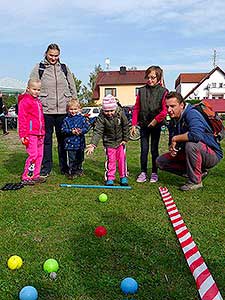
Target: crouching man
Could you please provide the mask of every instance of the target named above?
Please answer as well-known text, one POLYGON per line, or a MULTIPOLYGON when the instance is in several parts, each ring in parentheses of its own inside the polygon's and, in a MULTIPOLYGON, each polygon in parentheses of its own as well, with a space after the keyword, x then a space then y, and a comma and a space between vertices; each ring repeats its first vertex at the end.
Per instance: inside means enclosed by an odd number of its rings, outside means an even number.
POLYGON ((186 176, 188 180, 186 184, 180 187, 180 190, 185 191, 198 189, 203 187, 202 182, 202 178, 207 174, 207 170, 215 166, 223 156, 223 154, 219 143, 214 136, 212 130, 200 112, 195 109, 189 104, 184 102, 184 100, 180 93, 173 92, 169 92, 166 98, 166 105, 168 113, 171 118, 169 126, 169 152, 158 157, 156 162, 158 167, 162 170, 168 171, 182 176, 186 176))

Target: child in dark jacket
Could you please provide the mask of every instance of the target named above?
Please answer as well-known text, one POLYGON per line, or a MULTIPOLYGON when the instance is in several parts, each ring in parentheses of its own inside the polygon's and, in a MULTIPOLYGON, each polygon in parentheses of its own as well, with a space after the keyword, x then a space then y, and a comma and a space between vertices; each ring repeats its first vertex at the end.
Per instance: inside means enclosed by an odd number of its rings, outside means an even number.
POLYGON ((95 127, 93 136, 91 140, 91 144, 87 146, 87 154, 92 154, 98 143, 101 138, 103 139, 103 144, 105 148, 106 155, 105 172, 105 184, 109 186, 115 185, 114 184, 116 169, 116 164, 118 161, 118 169, 120 177, 120 185, 124 186, 128 185, 127 173, 126 154, 126 150, 125 145, 129 138, 129 126, 127 118, 121 107, 119 107, 115 98, 111 95, 107 95, 103 100, 102 105, 102 109, 97 119, 95 127))
POLYGON ((75 99, 71 99, 67 105, 67 111, 68 115, 64 118, 62 126, 62 132, 65 136, 64 145, 68 155, 69 165, 69 174, 65 174, 69 179, 73 179, 78 176, 83 176, 83 169, 82 164, 84 160, 85 139, 85 135, 88 131, 90 127, 88 120, 80 113, 80 106, 79 101, 75 99))
POLYGON ((19 109, 18 116, 19 132, 19 136, 23 144, 26 145, 26 149, 28 156, 25 164, 24 171, 22 175, 22 181, 23 185, 32 185, 46 181, 40 177, 40 171, 43 155, 43 147, 45 132, 45 128, 42 104, 38 97, 40 93, 41 83, 40 79, 29 79, 26 93, 20 96, 19 109))

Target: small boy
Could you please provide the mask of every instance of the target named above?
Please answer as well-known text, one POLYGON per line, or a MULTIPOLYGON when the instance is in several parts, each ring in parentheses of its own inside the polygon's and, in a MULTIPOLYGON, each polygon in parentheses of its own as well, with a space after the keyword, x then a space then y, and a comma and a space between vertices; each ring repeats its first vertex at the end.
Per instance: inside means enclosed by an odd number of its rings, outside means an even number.
POLYGON ((64 145, 66 150, 68 154, 69 166, 69 174, 65 174, 69 179, 73 179, 78 176, 83 176, 83 169, 82 164, 84 160, 85 138, 85 134, 88 132, 90 125, 86 118, 80 113, 80 105, 77 99, 72 98, 67 104, 67 111, 68 115, 64 118, 62 126, 62 132, 65 136, 64 145))
POLYGON ((87 146, 87 154, 92 154, 98 143, 101 138, 103 139, 103 144, 105 148, 106 155, 105 172, 105 185, 110 186, 114 185, 115 176, 116 170, 116 165, 118 161, 118 169, 120 177, 120 186, 127 186, 128 184, 127 172, 126 155, 126 150, 125 145, 129 138, 129 126, 127 118, 121 107, 119 107, 117 103, 116 98, 109 94, 103 100, 102 105, 102 109, 97 119, 95 127, 93 136, 91 140, 91 144, 87 146))

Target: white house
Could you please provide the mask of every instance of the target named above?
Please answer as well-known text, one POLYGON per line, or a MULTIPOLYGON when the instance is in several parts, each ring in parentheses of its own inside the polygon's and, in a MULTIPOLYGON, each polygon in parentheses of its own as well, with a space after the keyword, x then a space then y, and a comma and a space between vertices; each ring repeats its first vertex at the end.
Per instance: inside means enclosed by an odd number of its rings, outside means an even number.
POLYGON ((181 73, 176 80, 175 84, 175 88, 177 92, 181 93, 185 100, 194 99, 225 99, 225 74, 223 70, 217 66, 211 72, 207 73, 181 73))

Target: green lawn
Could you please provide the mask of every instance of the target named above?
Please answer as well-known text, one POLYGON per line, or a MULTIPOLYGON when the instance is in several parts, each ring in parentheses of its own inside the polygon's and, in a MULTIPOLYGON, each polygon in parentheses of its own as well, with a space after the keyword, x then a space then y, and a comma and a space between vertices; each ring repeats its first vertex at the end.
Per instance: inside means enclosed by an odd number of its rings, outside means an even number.
MULTIPOLYGON (((138 293, 133 297, 137 300, 162 299, 190 300, 199 299, 195 284, 169 220, 158 190, 159 185, 168 187, 186 224, 192 235, 222 294, 225 295, 225 236, 224 232, 225 200, 225 165, 224 161, 210 171, 210 175, 204 181, 204 189, 185 193, 178 190, 184 179, 164 172, 159 172, 160 180, 158 184, 139 184, 134 181, 139 169, 139 142, 129 142, 127 149, 128 164, 130 176, 128 181, 133 190, 111 190, 60 188, 59 183, 71 183, 58 173, 56 154, 54 172, 45 184, 27 187, 17 191, 0 192, 0 233, 1 237, 0 248, 0 300, 9 300, 18 299, 18 293, 23 286, 32 285, 37 288, 40 300, 121 300, 126 299, 120 289, 120 282, 125 277, 134 277, 139 285, 138 293), (44 261, 49 258, 56 258, 60 266, 57 279, 52 282, 42 268, 44 261), (7 268, 7 261, 10 256, 16 254, 23 258, 24 263, 21 269, 13 272, 7 268), (109 234, 101 239, 95 238, 94 229, 100 225, 106 226, 109 234), (109 200, 103 204, 96 200, 101 192, 106 192, 109 200)), ((15 132, 11 131, 8 136, 0 137, 0 185, 10 182, 19 182, 26 155, 15 132)), ((93 156, 87 158, 84 165, 85 176, 74 181, 73 183, 103 185, 104 153, 100 145, 93 156)), ((162 135, 160 153, 167 148, 167 135, 162 135)))

